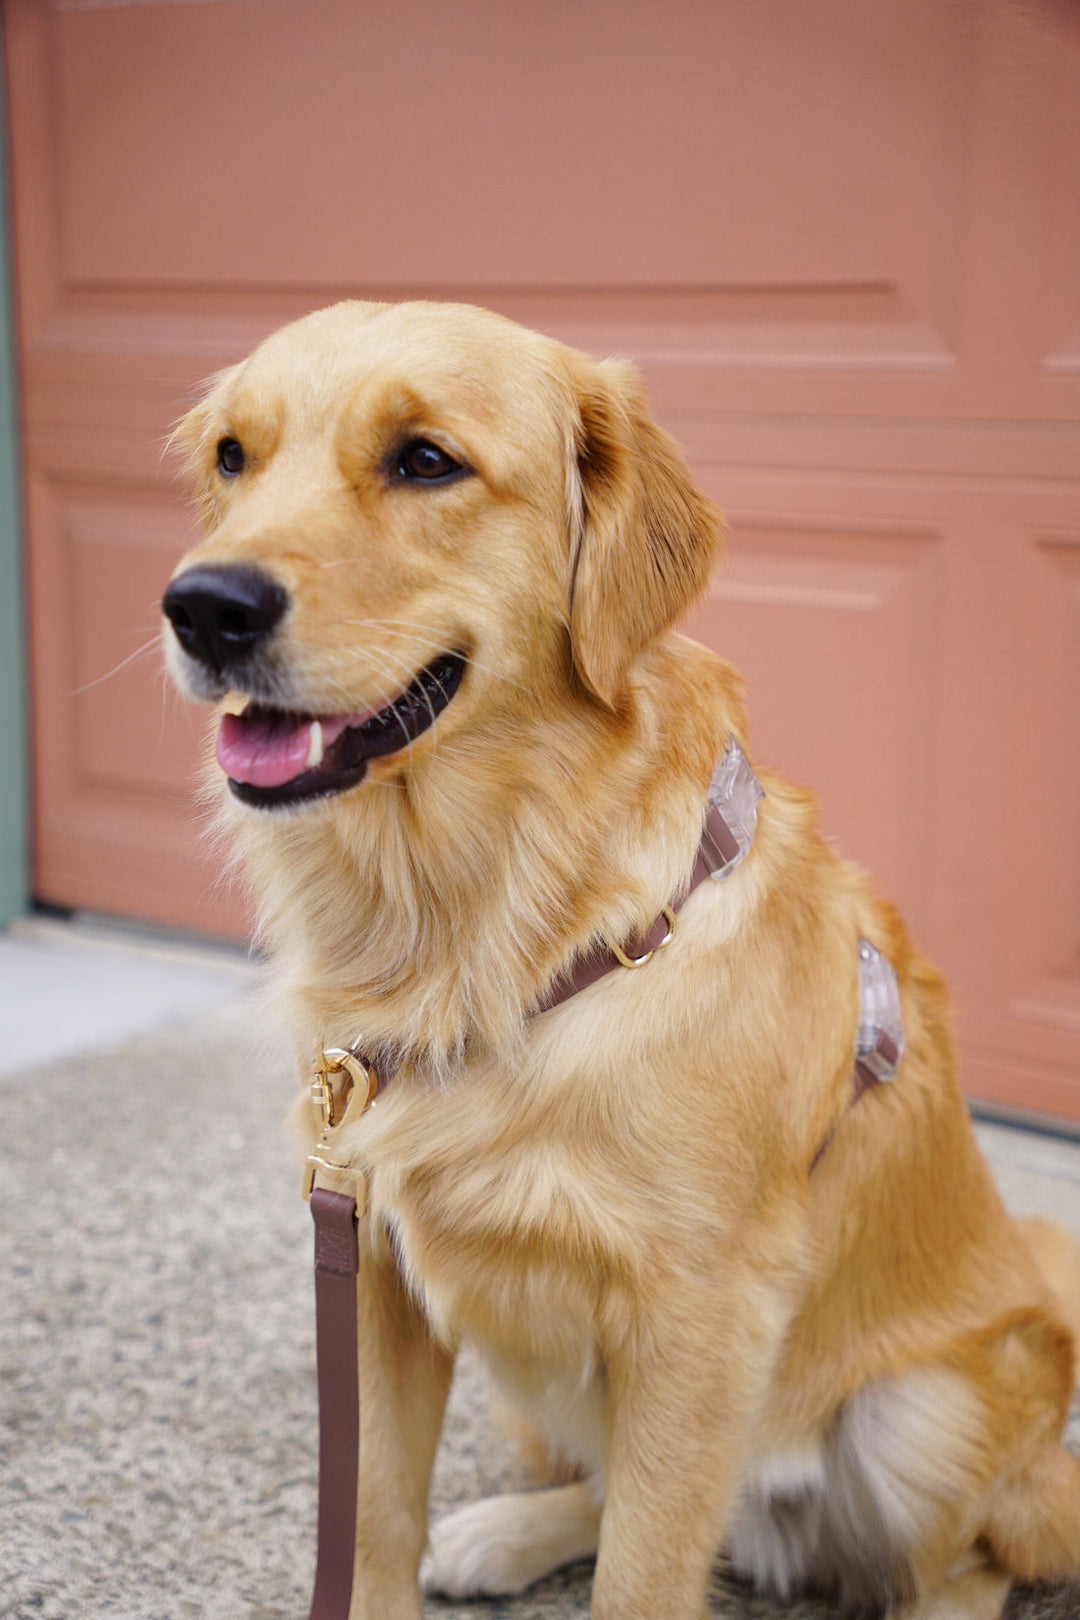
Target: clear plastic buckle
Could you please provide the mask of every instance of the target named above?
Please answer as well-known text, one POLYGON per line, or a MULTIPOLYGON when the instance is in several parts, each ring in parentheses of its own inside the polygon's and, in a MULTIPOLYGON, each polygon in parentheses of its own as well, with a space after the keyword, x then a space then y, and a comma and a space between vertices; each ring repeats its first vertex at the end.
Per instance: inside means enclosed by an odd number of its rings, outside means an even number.
POLYGON ((858 964, 860 999, 860 1012, 857 1040, 856 1061, 879 1082, 891 1081, 896 1075, 904 1049, 904 1036, 897 975, 891 963, 868 940, 859 941, 858 964))
POLYGON ((710 875, 715 881, 727 877, 749 852, 754 838, 758 817, 757 805, 765 794, 753 770, 733 736, 711 778, 708 795, 709 804, 720 817, 730 833, 736 847, 735 853, 717 850, 722 862, 710 875))

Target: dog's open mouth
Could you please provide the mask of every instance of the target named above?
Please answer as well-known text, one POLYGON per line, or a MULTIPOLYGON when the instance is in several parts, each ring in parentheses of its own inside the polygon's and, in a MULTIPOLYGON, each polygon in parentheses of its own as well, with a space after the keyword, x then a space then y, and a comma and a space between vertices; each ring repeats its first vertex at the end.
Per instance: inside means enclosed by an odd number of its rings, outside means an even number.
POLYGON ((412 683, 382 708, 335 715, 302 715, 266 707, 252 701, 240 715, 224 714, 217 741, 217 758, 233 793, 246 804, 258 807, 285 806, 346 791, 363 780, 369 760, 402 750, 427 730, 455 696, 466 664, 459 653, 446 653, 424 668, 412 683))

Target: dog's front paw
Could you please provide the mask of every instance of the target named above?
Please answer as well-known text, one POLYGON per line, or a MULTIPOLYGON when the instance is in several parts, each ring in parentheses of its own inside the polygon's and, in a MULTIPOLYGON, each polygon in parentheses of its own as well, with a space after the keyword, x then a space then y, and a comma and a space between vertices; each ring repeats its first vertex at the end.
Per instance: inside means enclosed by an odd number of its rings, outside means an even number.
POLYGON ((440 1520, 429 1532, 428 1546, 420 1566, 420 1584, 423 1591, 455 1598, 508 1595, 520 1592, 535 1578, 526 1566, 521 1541, 522 1526, 511 1496, 487 1498, 457 1511, 440 1520))
POLYGON ((421 1590, 455 1598, 514 1595, 563 1565, 596 1552, 600 1507, 586 1483, 578 1484, 530 1493, 518 1493, 484 1499, 442 1519, 429 1531, 428 1548, 420 1565, 421 1590))

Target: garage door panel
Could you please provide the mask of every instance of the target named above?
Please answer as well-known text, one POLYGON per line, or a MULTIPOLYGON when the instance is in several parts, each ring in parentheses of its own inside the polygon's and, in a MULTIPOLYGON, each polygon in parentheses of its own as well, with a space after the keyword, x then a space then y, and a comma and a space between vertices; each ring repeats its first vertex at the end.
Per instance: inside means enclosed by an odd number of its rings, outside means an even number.
POLYGON ((1080 553, 1076 540, 1077 494, 1063 487, 1023 493, 1004 485, 965 491, 955 521, 946 610, 946 656, 938 705, 942 718, 939 775, 941 799, 935 947, 951 978, 964 1052, 976 1091, 1002 1101, 1010 1064, 1014 1064, 1018 1096, 1032 1106, 1058 1110, 1071 1097, 1068 1111, 1080 1115, 1080 553))
POLYGON ((1080 1064, 1080 535, 1036 535, 1026 549, 1026 608, 1040 632, 1038 646, 1021 676, 1029 705, 1052 719, 1051 748, 1041 747, 1025 736, 1003 771, 1003 789, 1012 802, 1011 862, 1022 876, 1006 939, 1009 970, 1001 1005, 1000 1043, 1019 1055, 1040 1056, 1049 1062, 1080 1064))
POLYGON ((1080 277, 1076 271, 1080 261, 1080 99, 1077 94, 1074 66, 1080 39, 1080 13, 1073 18, 1072 36, 1055 63, 1056 71, 1050 85, 1053 112, 1047 145, 1048 199, 1045 244, 1042 260, 1042 296, 1035 301, 1041 313, 1040 347, 1046 368, 1054 372, 1080 372, 1080 277))
POLYGON ((46 727, 39 741, 46 755, 55 747, 70 797, 81 781, 118 786, 143 794, 185 795, 191 779, 195 709, 164 702, 164 681, 158 642, 161 590, 189 535, 181 508, 167 493, 120 487, 90 487, 61 483, 39 485, 36 498, 41 543, 36 574, 41 583, 36 652, 61 724, 46 727))
POLYGON ((74 584, 72 637, 74 657, 72 701, 75 737, 74 771, 86 784, 185 798, 191 782, 197 735, 205 731, 205 719, 191 706, 181 703, 166 680, 160 649, 160 595, 183 537, 173 504, 162 498, 105 496, 100 492, 66 490, 63 511, 67 570, 74 584), (169 542, 171 532, 177 531, 176 545, 169 542))
POLYGON ((933 776, 934 728, 927 723, 936 694, 939 573, 936 537, 869 527, 822 529, 744 519, 733 513, 731 552, 702 607, 691 617, 691 629, 738 666, 747 678, 752 746, 755 757, 816 790, 825 829, 847 855, 874 871, 876 880, 905 907, 917 927, 924 925, 927 873, 911 829, 925 820, 925 796, 933 776))
POLYGON ((30 575, 35 686, 34 758, 36 783, 38 892, 46 899, 112 910, 123 893, 140 915, 167 919, 171 913, 162 885, 178 844, 191 850, 207 896, 199 921, 206 930, 236 926, 236 900, 216 898, 212 852, 199 846, 192 788, 207 752, 207 717, 203 711, 181 702, 165 683, 158 643, 161 589, 190 537, 190 523, 171 491, 119 483, 96 486, 38 477, 28 489, 28 516, 35 538, 30 575))
POLYGON ((766 0, 753 9, 682 0, 672 9, 641 0, 615 8, 568 5, 508 12, 486 0, 458 5, 452 28, 438 27, 429 3, 359 8, 312 0, 298 29, 291 3, 223 0, 206 6, 72 8, 53 14, 52 45, 62 280, 68 289, 289 284, 503 289, 536 287, 705 291, 746 345, 773 347, 774 327, 844 327, 849 344, 861 326, 903 348, 905 328, 948 351, 947 317, 956 304, 957 232, 970 52, 957 14, 928 0, 884 0, 872 9, 832 0, 807 8, 766 0), (917 12, 927 49, 917 70, 903 48, 917 12), (267 125, 288 126, 290 139, 267 138, 267 125))
POLYGON ((1040 931, 1046 959, 1059 969, 1080 969, 1080 535, 1038 538, 1032 548, 1033 616, 1042 629, 1040 694, 1057 734, 1043 764, 1046 772, 1045 792, 1051 832, 1042 857, 1048 876, 1042 891, 1047 902, 1040 931))

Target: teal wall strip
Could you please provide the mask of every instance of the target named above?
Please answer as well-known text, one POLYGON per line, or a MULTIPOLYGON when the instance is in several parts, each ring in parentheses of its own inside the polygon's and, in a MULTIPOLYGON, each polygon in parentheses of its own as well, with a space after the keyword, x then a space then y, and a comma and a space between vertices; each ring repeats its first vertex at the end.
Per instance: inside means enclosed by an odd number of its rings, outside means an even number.
POLYGON ((17 399, 12 332, 12 307, 9 244, 9 206, 6 91, 3 54, 0 48, 0 927, 24 910, 28 900, 28 790, 24 600, 21 555, 17 399))

